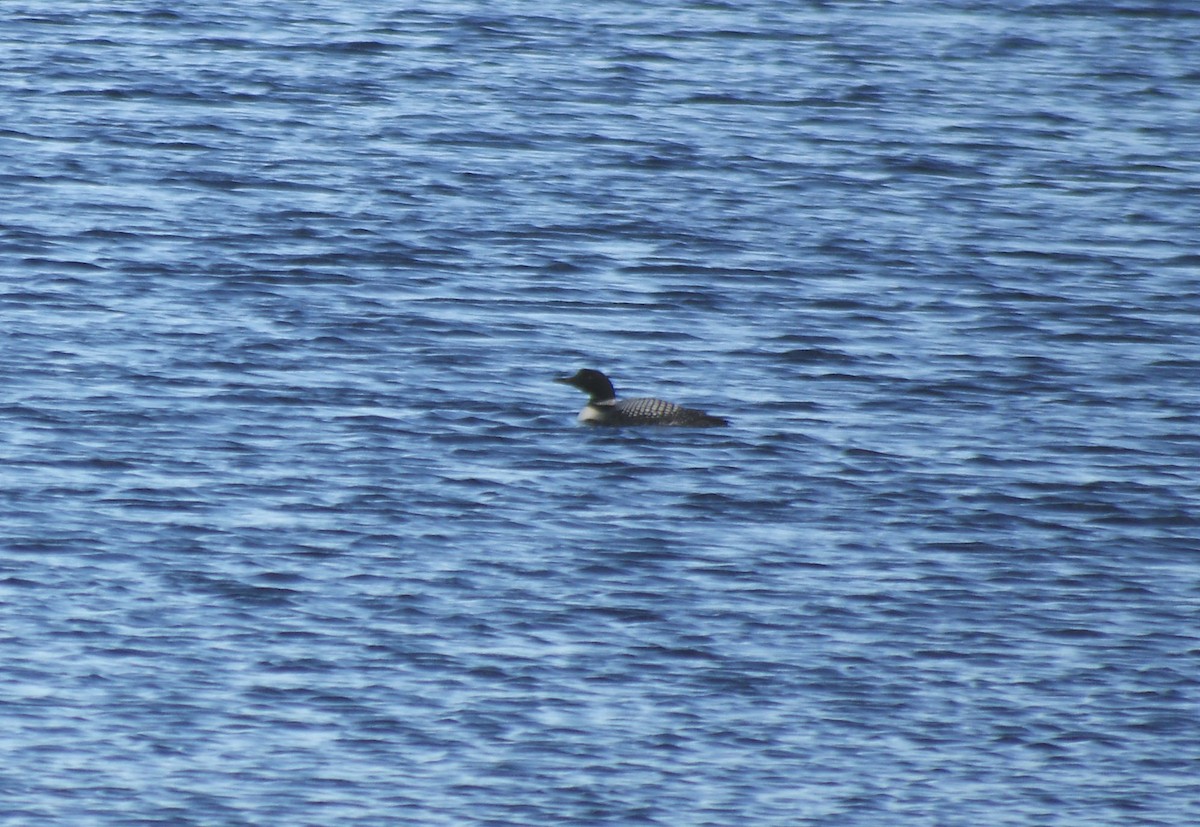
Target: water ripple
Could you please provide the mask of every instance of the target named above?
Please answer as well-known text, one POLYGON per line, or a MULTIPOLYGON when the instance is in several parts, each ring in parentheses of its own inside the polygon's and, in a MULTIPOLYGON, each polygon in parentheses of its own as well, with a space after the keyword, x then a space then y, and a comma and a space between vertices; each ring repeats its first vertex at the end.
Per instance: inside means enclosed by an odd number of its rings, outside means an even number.
POLYGON ((140 2, 75 9, 22 0, 4 29, 0 305, 6 311, 0 549, 7 823, 163 824, 471 824, 1180 824, 1198 817, 1195 627, 1200 461, 1194 194, 1199 180, 1192 11, 1144 3, 887 6, 624 7, 371 9, 337 2, 176 9, 140 2), (628 395, 657 394, 731 417, 731 429, 600 432, 572 426, 581 398, 549 380, 585 365, 609 371, 628 395))

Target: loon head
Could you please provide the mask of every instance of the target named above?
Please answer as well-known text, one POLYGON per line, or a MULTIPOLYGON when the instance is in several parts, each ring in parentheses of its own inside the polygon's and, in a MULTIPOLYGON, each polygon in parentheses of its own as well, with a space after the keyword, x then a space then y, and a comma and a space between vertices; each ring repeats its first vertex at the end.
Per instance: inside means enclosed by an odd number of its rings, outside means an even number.
POLYGON ((591 369, 582 369, 572 376, 556 378, 557 382, 571 385, 589 394, 591 402, 595 403, 612 401, 615 397, 615 390, 610 380, 602 372, 591 369))

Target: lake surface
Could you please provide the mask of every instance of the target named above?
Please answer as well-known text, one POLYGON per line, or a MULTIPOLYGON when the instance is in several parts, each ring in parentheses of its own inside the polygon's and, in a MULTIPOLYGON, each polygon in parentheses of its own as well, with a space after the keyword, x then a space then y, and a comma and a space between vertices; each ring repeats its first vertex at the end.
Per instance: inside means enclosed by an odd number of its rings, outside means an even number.
POLYGON ((6 2, 0 44, 0 304, 5 331, 0 373, 0 825, 1065 825, 1189 825, 1200 816, 1200 6, 1133 0, 1092 3, 434 3, 61 3, 6 2), (585 397, 552 378, 599 367, 628 395, 657 395, 732 418, 729 429, 593 430, 573 423, 585 397))

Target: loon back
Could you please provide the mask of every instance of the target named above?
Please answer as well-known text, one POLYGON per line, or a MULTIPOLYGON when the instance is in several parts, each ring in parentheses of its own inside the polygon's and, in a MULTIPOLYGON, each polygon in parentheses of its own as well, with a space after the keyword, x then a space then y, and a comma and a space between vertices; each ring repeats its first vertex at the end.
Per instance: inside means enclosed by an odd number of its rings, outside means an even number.
POLYGON ((729 424, 727 419, 666 401, 648 397, 617 400, 611 381, 601 372, 589 369, 582 369, 572 376, 556 379, 559 383, 569 384, 589 394, 589 402, 579 414, 579 421, 588 425, 617 426, 664 425, 671 426, 698 427, 725 426, 729 424))
POLYGON ((666 425, 700 427, 724 426, 729 424, 726 419, 660 399, 647 397, 642 397, 616 401, 610 404, 589 404, 585 410, 592 409, 600 414, 598 419, 588 420, 591 424, 608 425, 666 425))

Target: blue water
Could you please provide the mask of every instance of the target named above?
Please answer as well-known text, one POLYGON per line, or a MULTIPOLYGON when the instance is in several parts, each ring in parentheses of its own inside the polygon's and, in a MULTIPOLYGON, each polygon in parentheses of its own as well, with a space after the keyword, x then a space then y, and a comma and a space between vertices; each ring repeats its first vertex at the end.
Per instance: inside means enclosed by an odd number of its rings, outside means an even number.
POLYGON ((0 393, 0 825, 1188 825, 1200 822, 1200 12, 1188 3, 865 3, 188 3, 6 2, 0 43, 0 303, 4 325, 0 393), (552 377, 600 367, 629 395, 658 395, 733 419, 730 429, 599 432, 573 424, 584 398, 552 377))

